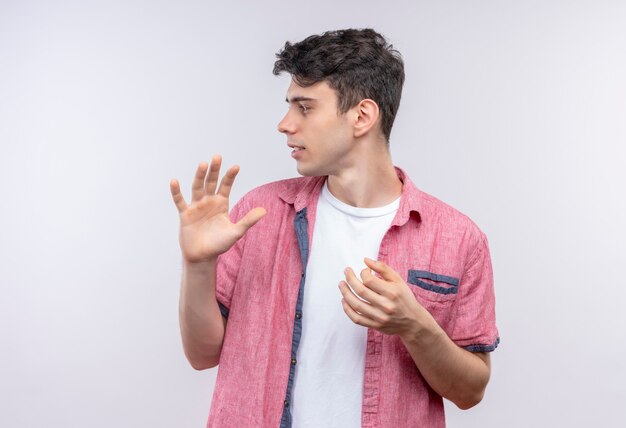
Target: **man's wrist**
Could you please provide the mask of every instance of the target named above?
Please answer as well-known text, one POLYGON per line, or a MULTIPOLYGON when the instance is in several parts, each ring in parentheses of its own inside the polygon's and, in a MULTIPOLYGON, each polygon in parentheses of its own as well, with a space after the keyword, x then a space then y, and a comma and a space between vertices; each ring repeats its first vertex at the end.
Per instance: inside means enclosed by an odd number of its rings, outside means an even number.
POLYGON ((185 259, 183 259, 183 270, 187 277, 196 278, 208 277, 214 275, 216 267, 217 261, 217 257, 209 259, 200 261, 196 261, 192 262, 185 259))
POLYGON ((441 335, 446 333, 441 328, 433 317, 429 313, 425 311, 426 313, 415 317, 405 332, 399 335, 401 339, 405 344, 409 344, 420 347, 427 347, 432 345, 441 339, 441 335))
POLYGON ((183 257, 183 264, 185 268, 188 268, 198 270, 214 267, 217 261, 218 257, 217 255, 215 256, 211 256, 201 260, 193 261, 188 260, 183 257))

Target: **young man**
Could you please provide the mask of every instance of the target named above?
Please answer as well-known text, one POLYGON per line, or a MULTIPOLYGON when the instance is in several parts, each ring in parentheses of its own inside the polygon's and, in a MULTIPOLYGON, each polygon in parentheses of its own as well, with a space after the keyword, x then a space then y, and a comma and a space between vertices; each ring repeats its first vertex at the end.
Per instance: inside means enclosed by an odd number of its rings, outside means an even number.
POLYGON ((191 204, 184 202, 177 180, 171 180, 172 196, 181 216, 180 241, 184 263, 180 300, 180 326, 186 356, 196 370, 219 366, 208 426, 265 427, 444 427, 443 396, 465 410, 480 402, 490 375, 489 353, 499 342, 495 321, 492 271, 486 237, 471 220, 451 207, 417 189, 402 170, 393 166, 389 151, 390 132, 399 105, 404 76, 401 56, 375 30, 350 30, 327 32, 284 47, 278 54, 273 73, 289 72, 293 79, 287 91, 288 111, 277 127, 286 138, 301 177, 263 185, 244 196, 229 213, 229 193, 238 172, 236 165, 227 171, 218 186, 221 157, 215 156, 209 165, 200 163, 193 182, 191 204))

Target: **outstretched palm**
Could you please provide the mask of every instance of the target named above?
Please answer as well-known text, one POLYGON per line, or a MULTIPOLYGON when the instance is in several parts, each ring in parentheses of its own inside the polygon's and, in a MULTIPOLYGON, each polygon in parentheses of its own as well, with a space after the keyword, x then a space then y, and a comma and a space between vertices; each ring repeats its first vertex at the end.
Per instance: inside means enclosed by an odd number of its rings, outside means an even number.
POLYGON ((190 262, 198 262, 211 260, 230 249, 245 233, 248 229, 259 221, 266 213, 263 208, 254 208, 236 223, 232 223, 228 215, 230 192, 236 176, 239 171, 239 167, 233 165, 226 173, 217 187, 222 158, 218 155, 213 157, 210 167, 204 162, 198 166, 192 185, 192 200, 188 206, 181 193, 178 181, 174 179, 170 184, 170 188, 174 202, 180 214, 180 244, 184 259, 190 262))

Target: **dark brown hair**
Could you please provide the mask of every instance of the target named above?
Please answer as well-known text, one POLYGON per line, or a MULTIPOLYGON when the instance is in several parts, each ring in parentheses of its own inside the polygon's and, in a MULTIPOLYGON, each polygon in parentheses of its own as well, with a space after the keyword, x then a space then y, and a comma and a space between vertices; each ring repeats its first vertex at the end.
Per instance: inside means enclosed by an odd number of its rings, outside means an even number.
POLYGON ((372 29, 347 29, 327 32, 320 35, 313 35, 297 43, 286 42, 284 48, 276 54, 277 60, 274 65, 273 73, 278 76, 282 71, 290 73, 297 84, 304 87, 310 86, 321 81, 327 81, 330 87, 336 91, 338 99, 338 112, 343 114, 364 99, 371 99, 378 104, 381 115, 381 130, 388 143, 395 116, 399 107, 404 79, 404 65, 400 54, 383 36, 372 29))

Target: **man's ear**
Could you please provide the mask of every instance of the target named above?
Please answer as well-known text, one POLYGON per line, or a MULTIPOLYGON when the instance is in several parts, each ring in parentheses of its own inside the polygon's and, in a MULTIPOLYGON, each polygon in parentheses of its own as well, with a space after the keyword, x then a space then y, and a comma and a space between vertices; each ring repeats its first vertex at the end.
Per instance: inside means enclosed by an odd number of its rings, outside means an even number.
POLYGON ((379 108, 376 102, 370 99, 363 99, 353 108, 354 114, 354 137, 356 138, 361 137, 374 129, 377 125, 380 113, 379 108))

